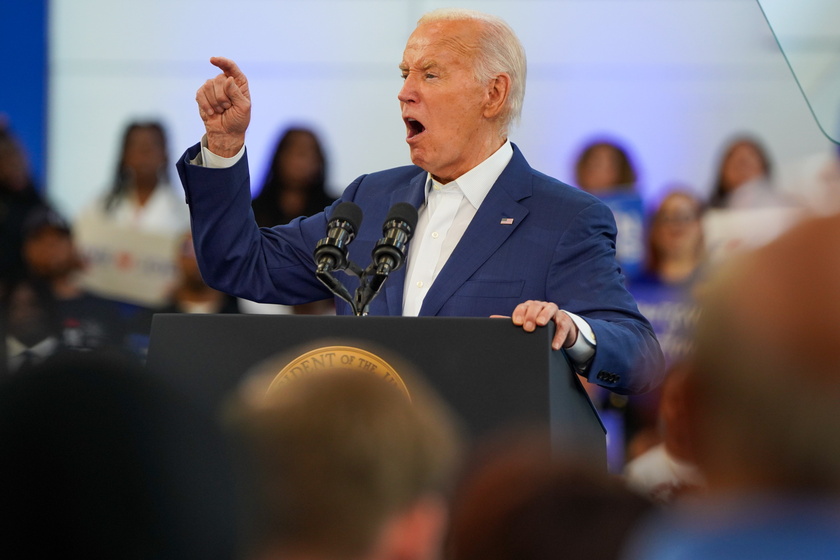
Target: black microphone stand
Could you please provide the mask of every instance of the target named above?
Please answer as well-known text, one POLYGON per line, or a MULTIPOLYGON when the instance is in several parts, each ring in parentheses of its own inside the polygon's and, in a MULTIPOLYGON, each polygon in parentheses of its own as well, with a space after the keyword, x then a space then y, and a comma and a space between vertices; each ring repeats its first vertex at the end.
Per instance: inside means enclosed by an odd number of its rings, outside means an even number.
POLYGON ((346 265, 346 271, 356 276, 360 279, 360 288, 357 289, 355 298, 351 295, 349 291, 332 273, 332 267, 328 266, 319 266, 316 271, 316 277, 335 295, 348 303, 356 316, 367 315, 367 312, 362 313, 362 309, 359 305, 358 301, 359 297, 359 291, 364 280, 366 272, 353 262, 348 259, 346 265))

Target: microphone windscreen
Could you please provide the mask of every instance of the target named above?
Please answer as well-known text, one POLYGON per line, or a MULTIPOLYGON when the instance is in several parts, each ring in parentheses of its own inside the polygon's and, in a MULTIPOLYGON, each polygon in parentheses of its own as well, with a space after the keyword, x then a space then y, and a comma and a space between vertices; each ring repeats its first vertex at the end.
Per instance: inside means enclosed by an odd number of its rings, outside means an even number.
POLYGON ((329 221, 340 220, 348 222, 352 227, 354 233, 357 232, 362 221, 363 214, 361 208, 353 202, 346 201, 339 204, 335 209, 329 221))
POLYGON ((399 220, 407 223, 412 231, 415 229, 418 219, 418 211, 414 206, 406 202, 400 202, 391 207, 386 222, 393 220, 399 220))

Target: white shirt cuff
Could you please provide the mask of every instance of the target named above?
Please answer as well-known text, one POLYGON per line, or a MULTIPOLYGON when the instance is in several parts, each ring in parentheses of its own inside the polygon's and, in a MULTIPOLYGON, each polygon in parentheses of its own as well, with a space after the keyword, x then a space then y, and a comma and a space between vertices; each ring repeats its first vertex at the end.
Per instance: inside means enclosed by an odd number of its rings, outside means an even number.
POLYGON ((243 145, 239 152, 235 155, 229 158, 217 155, 210 151, 207 145, 207 139, 205 134, 201 140, 201 150, 200 155, 191 161, 190 164, 211 168, 222 169, 231 167, 237 163, 243 156, 245 151, 245 146, 243 145))
POLYGON ((595 335, 590 325, 581 317, 573 313, 563 310, 572 320, 578 328, 578 335, 574 344, 570 347, 564 349, 569 358, 579 367, 583 367, 591 360, 595 353, 596 345, 595 335))

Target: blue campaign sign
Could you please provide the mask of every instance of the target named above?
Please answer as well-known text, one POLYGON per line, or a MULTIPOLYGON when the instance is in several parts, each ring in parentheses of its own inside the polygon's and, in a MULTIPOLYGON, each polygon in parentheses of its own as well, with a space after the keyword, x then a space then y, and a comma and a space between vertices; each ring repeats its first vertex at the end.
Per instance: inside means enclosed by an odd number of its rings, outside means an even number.
POLYGON ((691 346, 693 329, 697 319, 698 308, 690 292, 690 284, 669 285, 649 279, 629 284, 629 290, 636 300, 640 311, 650 322, 659 341, 668 366, 686 356, 691 346))
POLYGON ((641 274, 646 252, 644 238, 644 218, 643 203, 641 197, 634 192, 614 192, 599 195, 600 199, 612 210, 617 226, 616 257, 627 279, 633 279, 641 274))

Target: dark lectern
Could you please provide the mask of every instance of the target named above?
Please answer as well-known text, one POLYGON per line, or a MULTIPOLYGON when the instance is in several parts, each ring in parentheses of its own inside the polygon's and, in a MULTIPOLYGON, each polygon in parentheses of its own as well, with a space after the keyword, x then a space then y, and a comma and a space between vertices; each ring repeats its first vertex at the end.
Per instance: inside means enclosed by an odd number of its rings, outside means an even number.
MULTIPOLYGON (((158 314, 154 317, 147 364, 150 370, 205 406, 217 408, 233 393, 253 367, 284 352, 291 360, 314 348, 350 347, 373 353, 398 370, 407 362, 457 411, 471 436, 482 436, 493 430, 520 425, 536 425, 549 428, 554 445, 597 459, 606 466, 605 430, 576 375, 569 368, 564 353, 550 350, 553 328, 547 327, 528 334, 507 320, 483 318, 410 317, 315 317, 311 316, 158 314)), ((405 381, 410 394, 410 377, 405 381)))

